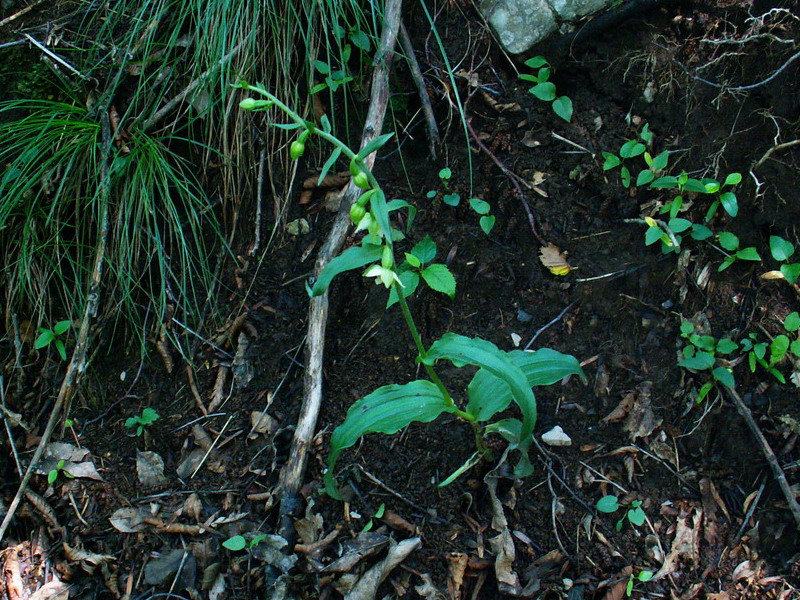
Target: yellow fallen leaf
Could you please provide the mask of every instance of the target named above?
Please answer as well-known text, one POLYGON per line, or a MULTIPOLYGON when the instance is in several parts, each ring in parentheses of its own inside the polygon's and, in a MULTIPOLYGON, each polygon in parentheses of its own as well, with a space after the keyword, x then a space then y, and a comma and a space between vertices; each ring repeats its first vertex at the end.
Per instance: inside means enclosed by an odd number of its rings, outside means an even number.
POLYGON ((560 276, 565 276, 573 269, 567 261, 566 254, 561 252, 554 244, 549 243, 539 249, 539 261, 555 275, 560 276))

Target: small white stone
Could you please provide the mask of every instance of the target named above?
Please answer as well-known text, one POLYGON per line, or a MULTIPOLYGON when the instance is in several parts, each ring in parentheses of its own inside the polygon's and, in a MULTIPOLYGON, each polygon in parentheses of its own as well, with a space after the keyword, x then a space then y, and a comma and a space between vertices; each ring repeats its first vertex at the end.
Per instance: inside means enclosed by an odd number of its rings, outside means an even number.
POLYGON ((555 426, 549 431, 543 434, 541 438, 544 443, 550 446, 560 447, 563 446, 570 446, 572 442, 571 438, 566 434, 560 426, 555 426))
POLYGON ((516 333, 511 333, 511 341, 515 348, 519 348, 522 339, 520 335, 516 333))

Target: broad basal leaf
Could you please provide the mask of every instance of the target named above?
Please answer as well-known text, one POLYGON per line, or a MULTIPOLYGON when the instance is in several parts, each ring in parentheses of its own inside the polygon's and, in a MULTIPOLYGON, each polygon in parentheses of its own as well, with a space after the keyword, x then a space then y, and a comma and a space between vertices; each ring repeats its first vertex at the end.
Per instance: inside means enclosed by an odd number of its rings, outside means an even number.
POLYGON ((318 296, 326 292, 334 277, 346 271, 360 268, 368 264, 381 259, 383 250, 382 246, 368 244, 363 246, 355 246, 348 249, 332 260, 321 272, 311 291, 312 297, 318 296))
POLYGON ((453 411, 454 407, 446 401, 437 387, 429 381, 417 380, 404 385, 390 385, 379 388, 351 406, 343 423, 335 429, 331 438, 331 449, 328 459, 328 469, 324 476, 324 480, 327 493, 336 499, 340 499, 334 476, 334 469, 337 461, 343 450, 352 446, 363 436, 370 433, 393 434, 413 422, 431 422, 443 413, 453 411))
MULTIPOLYGON (((553 384, 570 375, 576 375, 585 381, 586 377, 577 359, 573 356, 561 353, 548 348, 543 348, 533 352, 517 350, 506 353, 508 359, 524 373, 529 388, 553 384)), ((465 411, 476 416, 479 421, 488 421, 497 413, 507 408, 512 400, 511 390, 505 382, 484 369, 480 369, 474 376, 468 387, 468 403, 465 411)))
POLYGON ((523 440, 531 436, 537 417, 535 399, 524 373, 510 359, 507 353, 500 350, 492 343, 479 338, 469 338, 458 334, 448 333, 434 343, 428 352, 428 356, 422 361, 431 365, 438 359, 450 360, 457 365, 469 364, 478 366, 505 382, 510 389, 513 399, 519 406, 523 416, 523 428, 521 435, 523 440))

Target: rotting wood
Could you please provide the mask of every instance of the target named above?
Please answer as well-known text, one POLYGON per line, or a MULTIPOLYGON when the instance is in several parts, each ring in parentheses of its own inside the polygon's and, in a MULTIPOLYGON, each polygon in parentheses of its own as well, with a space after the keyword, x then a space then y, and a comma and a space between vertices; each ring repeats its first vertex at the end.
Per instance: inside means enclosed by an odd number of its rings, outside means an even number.
MULTIPOLYGON (((292 548, 295 534, 294 519, 298 516, 300 507, 299 492, 302 485, 307 464, 308 452, 312 444, 322 400, 322 378, 325 335, 328 311, 328 292, 310 301, 306 350, 307 359, 304 381, 304 397, 288 460, 282 468, 277 492, 280 499, 280 511, 279 534, 286 539, 292 548)), ((370 103, 361 139, 362 148, 379 135, 382 129, 389 96, 388 77, 399 29, 402 0, 386 0, 383 13, 384 26, 373 72, 370 103)), ((344 242, 350 224, 349 209, 362 191, 351 183, 348 186, 328 237, 317 258, 315 268, 316 276, 338 254, 344 242)), ((364 160, 365 166, 371 170, 375 157, 374 152, 364 160)))
POLYGON ((110 154, 112 138, 108 108, 104 107, 101 113, 102 146, 104 157, 100 193, 102 195, 97 246, 88 295, 74 351, 46 426, 26 472, 0 526, 0 541, 1 543, 26 491, 31 478, 56 427, 62 413, 68 416, 70 404, 81 378, 87 367, 87 353, 90 343, 89 332, 91 321, 96 315, 99 304, 101 279, 104 265, 109 227, 108 207, 111 183, 110 178, 110 154))
POLYGON ((417 87, 423 113, 425 118, 426 128, 428 135, 430 157, 434 161, 437 157, 437 148, 441 145, 441 141, 436 120, 433 111, 430 99, 420 67, 415 54, 412 42, 406 29, 405 25, 401 22, 400 26, 399 37, 400 43, 411 72, 412 77, 417 87))

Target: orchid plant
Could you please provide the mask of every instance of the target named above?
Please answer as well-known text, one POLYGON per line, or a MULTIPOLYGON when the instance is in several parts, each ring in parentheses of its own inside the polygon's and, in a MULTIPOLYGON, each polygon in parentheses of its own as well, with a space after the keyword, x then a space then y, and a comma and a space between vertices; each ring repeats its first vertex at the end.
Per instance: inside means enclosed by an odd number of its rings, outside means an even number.
POLYGON ((329 143, 333 149, 320 174, 321 180, 342 156, 349 161, 353 184, 365 191, 350 208, 350 216, 357 230, 366 232, 360 243, 348 248, 330 262, 307 289, 312 298, 324 294, 336 276, 347 271, 366 268, 362 274, 391 291, 388 305, 399 304, 405 323, 417 349, 417 363, 421 364, 428 378, 380 387, 351 406, 343 423, 334 430, 324 478, 326 492, 334 498, 341 499, 334 475, 337 462, 343 452, 369 433, 393 434, 414 422, 429 423, 448 413, 470 424, 474 432, 476 451, 461 467, 438 485, 444 486, 483 460, 493 458, 484 441, 487 435, 498 434, 509 442, 503 461, 512 449, 520 452, 514 473, 522 478, 534 470, 527 455, 538 413, 532 387, 550 385, 572 375, 585 376, 576 358, 550 349, 505 352, 487 340, 448 332, 426 348, 406 300, 421 280, 433 289, 453 297, 455 293, 455 279, 444 264, 430 263, 436 255, 435 245, 428 236, 417 244, 399 265, 395 258, 396 244, 405 238, 404 233, 393 227, 390 216, 395 210, 408 209, 410 226, 417 209, 403 200, 387 201, 383 189, 363 160, 387 143, 393 134, 379 135, 357 153, 332 134, 330 124, 324 115, 317 124, 304 119, 263 87, 240 83, 236 86, 253 94, 239 103, 246 110, 279 109, 290 121, 273 126, 300 133, 290 149, 291 158, 298 159, 303 155, 306 141, 313 135, 329 143), (457 401, 437 372, 437 361, 448 361, 459 368, 469 365, 479 367, 466 389, 466 402, 457 401), (522 418, 510 417, 492 422, 495 416, 513 403, 518 406, 522 418))

